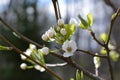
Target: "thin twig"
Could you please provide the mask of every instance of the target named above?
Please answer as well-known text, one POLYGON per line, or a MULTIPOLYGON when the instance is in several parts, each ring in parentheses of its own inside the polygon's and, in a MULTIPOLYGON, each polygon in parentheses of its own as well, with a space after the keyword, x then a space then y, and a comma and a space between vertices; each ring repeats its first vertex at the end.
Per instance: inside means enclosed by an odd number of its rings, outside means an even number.
POLYGON ((113 18, 111 20, 110 27, 108 35, 108 39, 105 45, 105 49, 107 50, 107 59, 109 67, 110 74, 111 80, 114 80, 113 76, 112 65, 111 63, 109 53, 110 55, 110 51, 108 47, 108 46, 110 39, 113 27, 115 21, 117 17, 118 15, 119 17, 120 12, 120 8, 119 8, 116 13, 115 13, 113 18))
POLYGON ((115 5, 109 0, 104 0, 105 3, 111 7, 112 7, 113 10, 116 11, 115 5))
POLYGON ((6 43, 13 48, 13 50, 17 52, 18 53, 23 55, 37 64, 46 69, 46 71, 50 73, 58 79, 60 80, 64 80, 62 78, 57 75, 57 74, 45 66, 33 59, 25 54, 19 49, 17 48, 10 42, 2 35, 0 33, 0 38, 6 43))
POLYGON ((58 12, 56 4, 57 0, 52 0, 53 5, 55 13, 56 19, 57 22, 59 18, 58 13, 58 12))
POLYGON ((108 45, 111 35, 113 26, 115 21, 117 17, 118 15, 119 17, 120 11, 120 7, 115 14, 114 18, 112 19, 111 20, 110 27, 108 35, 108 41, 107 39, 106 45, 108 45))
POLYGON ((85 74, 94 80, 105 80, 101 78, 102 77, 96 76, 96 75, 91 73, 82 67, 77 64, 70 58, 69 57, 70 62, 69 60, 70 63, 68 64, 70 64, 77 69, 80 69, 78 70, 83 71, 84 75, 85 74))
POLYGON ((30 43, 32 43, 39 47, 43 47, 43 46, 39 44, 36 42, 35 42, 28 38, 24 36, 16 30, 14 29, 8 24, 0 17, 1 24, 2 22, 5 26, 3 27, 6 27, 11 30, 11 31, 16 33, 20 38, 30 43))
POLYGON ((107 58, 107 56, 105 55, 96 55, 92 52, 79 49, 76 50, 90 55, 94 57, 95 56, 102 58, 107 58))
POLYGON ((90 33, 93 38, 97 43, 103 47, 104 47, 104 44, 103 44, 96 38, 95 33, 91 30, 89 30, 90 33))
POLYGON ((61 14, 59 5, 58 0, 57 1, 57 5, 59 16, 60 20, 61 18, 61 14))

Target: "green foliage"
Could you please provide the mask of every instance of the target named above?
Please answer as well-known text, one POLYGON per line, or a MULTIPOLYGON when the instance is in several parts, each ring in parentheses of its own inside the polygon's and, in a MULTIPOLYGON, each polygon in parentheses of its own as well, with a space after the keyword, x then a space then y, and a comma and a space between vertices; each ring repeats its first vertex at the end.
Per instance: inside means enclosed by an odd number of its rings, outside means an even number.
POLYGON ((79 18, 81 22, 79 26, 80 28, 86 30, 86 29, 90 29, 91 25, 92 27, 93 21, 93 17, 91 13, 88 13, 87 16, 87 21, 80 16, 82 15, 78 15, 78 19, 79 18))
POLYGON ((70 80, 74 80, 74 78, 70 78, 70 80))
POLYGON ((57 26, 52 27, 54 28, 55 32, 54 38, 57 43, 62 44, 65 42, 63 41, 69 40, 74 33, 75 31, 75 25, 73 24, 65 24, 61 26, 59 26, 60 30, 56 29, 59 27, 57 26), (63 27, 66 31, 66 34, 64 35, 61 34, 60 31, 63 27))
POLYGON ((87 18, 89 26, 92 26, 93 22, 93 17, 91 13, 88 13, 87 18))
POLYGON ((119 58, 119 54, 115 51, 111 51, 110 54, 111 59, 116 62, 116 60, 117 62, 119 58))
POLYGON ((107 53, 107 52, 103 46, 100 51, 101 54, 106 55, 107 53))
POLYGON ((106 42, 108 38, 108 35, 105 33, 101 33, 100 36, 100 40, 104 42, 106 42))
POLYGON ((82 71, 81 72, 80 74, 78 69, 77 71, 76 69, 76 80, 84 80, 84 75, 82 71))
POLYGON ((8 47, 0 45, 0 50, 10 50, 10 47, 8 47))

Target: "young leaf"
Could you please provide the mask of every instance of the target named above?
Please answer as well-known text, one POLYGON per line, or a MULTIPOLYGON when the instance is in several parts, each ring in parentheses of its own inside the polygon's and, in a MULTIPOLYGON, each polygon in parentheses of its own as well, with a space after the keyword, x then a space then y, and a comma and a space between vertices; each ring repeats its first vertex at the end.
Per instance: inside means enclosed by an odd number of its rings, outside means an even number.
POLYGON ((116 60, 117 62, 119 58, 119 54, 115 51, 111 51, 110 54, 111 59, 116 62, 116 60))
POLYGON ((70 80, 74 80, 74 78, 70 78, 70 80))
POLYGON ((103 40, 101 41, 106 42, 108 38, 108 35, 105 33, 101 33, 100 36, 100 40, 103 40))
POLYGON ((84 80, 84 75, 82 70, 81 73, 81 80, 84 80))
POLYGON ((81 80, 81 76, 78 69, 77 71, 76 69, 76 80, 81 80))
POLYGON ((0 45, 0 50, 10 50, 12 48, 4 46, 0 45))
POLYGON ((101 48, 100 52, 101 54, 106 55, 107 53, 107 52, 104 47, 102 48, 101 48))
POLYGON ((83 19, 79 14, 78 17, 79 18, 81 22, 79 27, 83 29, 88 29, 89 25, 87 21, 83 19))
POLYGON ((91 13, 88 13, 87 16, 87 18, 89 26, 92 26, 93 22, 93 17, 91 13))

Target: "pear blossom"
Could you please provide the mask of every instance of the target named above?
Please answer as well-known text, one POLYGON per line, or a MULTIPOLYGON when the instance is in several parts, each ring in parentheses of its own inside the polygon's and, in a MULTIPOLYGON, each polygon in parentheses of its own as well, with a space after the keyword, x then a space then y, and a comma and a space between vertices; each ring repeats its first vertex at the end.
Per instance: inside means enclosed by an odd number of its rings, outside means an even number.
POLYGON ((63 19, 59 19, 58 21, 58 25, 60 25, 64 24, 64 20, 63 19))
POLYGON ((21 69, 25 70, 27 68, 27 64, 26 63, 22 63, 20 66, 21 69))
MULTIPOLYGON (((100 66, 100 58, 95 56, 93 59, 94 65, 95 63, 95 68, 99 68, 100 66)), ((95 54, 98 55, 98 53, 95 54)))
POLYGON ((60 32, 62 35, 66 35, 67 33, 66 29, 64 28, 63 27, 60 31, 60 32))
POLYGON ((48 55, 49 53, 49 48, 48 47, 44 47, 41 49, 40 50, 43 54, 44 55, 48 55))
POLYGON ((47 32, 48 37, 51 38, 54 36, 55 32, 53 28, 51 27, 47 32))
MULTIPOLYGON (((31 49, 27 49, 24 53, 25 54, 28 56, 30 56, 32 52, 32 50, 31 49)), ((27 57, 21 54, 20 55, 22 60, 25 60, 26 58, 27 57)))
POLYGON ((73 56, 73 54, 76 50, 77 49, 77 45, 76 45, 75 41, 72 40, 68 41, 68 40, 63 43, 62 48, 65 52, 63 55, 64 57, 68 57, 73 56))
POLYGON ((47 41, 48 40, 48 36, 45 34, 43 34, 41 38, 43 39, 41 40, 47 41))
POLYGON ((41 71, 39 72, 44 72, 46 70, 44 68, 38 65, 35 65, 34 67, 35 69, 41 71))
POLYGON ((30 49, 32 50, 36 49, 36 46, 34 44, 30 44, 30 49))

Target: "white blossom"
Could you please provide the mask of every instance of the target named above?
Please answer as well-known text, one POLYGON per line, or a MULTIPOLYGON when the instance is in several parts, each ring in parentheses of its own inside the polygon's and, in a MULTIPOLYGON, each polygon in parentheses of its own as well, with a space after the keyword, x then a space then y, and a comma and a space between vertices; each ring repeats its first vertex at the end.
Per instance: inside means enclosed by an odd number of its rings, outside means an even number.
POLYGON ((64 28, 63 27, 60 31, 60 32, 62 35, 66 35, 67 33, 66 29, 64 28))
POLYGON ((41 38, 43 39, 41 40, 47 41, 48 40, 48 36, 45 34, 43 34, 41 38))
POLYGON ((48 47, 44 47, 41 49, 40 50, 43 54, 44 55, 48 55, 49 53, 49 48, 48 47))
POLYGON ((30 44, 30 49, 32 50, 36 49, 36 46, 34 44, 30 44))
MULTIPOLYGON (((99 68, 100 66, 100 58, 96 56, 93 58, 94 65, 95 63, 95 68, 99 68)), ((98 53, 95 54, 98 55, 98 53)))
MULTIPOLYGON (((23 53, 26 54, 28 56, 30 56, 32 52, 32 50, 28 49, 23 53)), ((22 55, 20 55, 22 60, 25 60, 26 58, 26 56, 25 56, 21 54, 22 55)))
POLYGON ((60 25, 64 24, 64 20, 63 19, 59 19, 58 21, 58 25, 60 25))
POLYGON ((47 32, 48 37, 51 38, 54 36, 55 32, 53 28, 51 27, 47 32))
POLYGON ((38 65, 35 65, 34 67, 35 69, 41 71, 39 72, 44 72, 46 70, 44 68, 38 65))
POLYGON ((26 63, 22 63, 20 66, 21 69, 25 70, 27 68, 27 64, 26 63))
POLYGON ((75 41, 72 40, 68 41, 68 40, 63 43, 62 48, 65 52, 63 55, 64 57, 68 57, 73 56, 73 54, 76 50, 77 49, 77 45, 76 45, 75 41))

